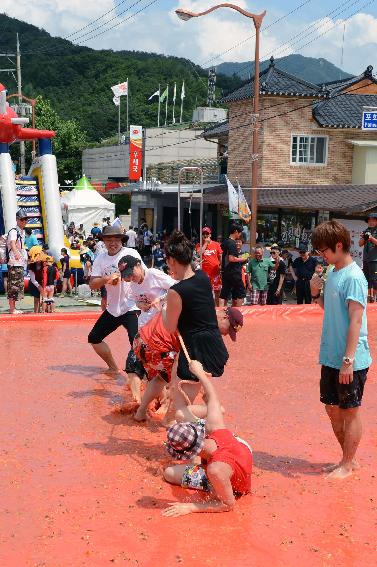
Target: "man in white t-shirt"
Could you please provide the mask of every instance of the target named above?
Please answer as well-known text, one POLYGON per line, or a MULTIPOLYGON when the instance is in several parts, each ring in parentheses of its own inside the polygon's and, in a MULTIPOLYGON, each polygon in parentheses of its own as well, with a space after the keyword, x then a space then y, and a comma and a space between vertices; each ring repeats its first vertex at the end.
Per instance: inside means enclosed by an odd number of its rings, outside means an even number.
MULTIPOLYGON (((165 297, 171 286, 177 283, 173 278, 161 271, 153 268, 147 269, 141 260, 132 255, 126 255, 120 259, 118 266, 121 274, 122 281, 127 282, 130 287, 130 297, 136 302, 136 306, 141 310, 138 320, 138 326, 139 330, 155 316, 161 308, 158 304, 161 299, 165 297)), ((135 379, 135 387, 141 388, 141 380, 146 374, 143 367, 143 374, 138 374, 139 380, 135 379)), ((138 390, 140 397, 141 399, 141 390, 138 390)))
POLYGON ((24 245, 25 235, 25 229, 27 222, 26 212, 20 208, 16 214, 16 221, 17 225, 9 231, 7 236, 8 266, 8 280, 7 293, 9 304, 10 314, 20 314, 23 312, 16 309, 16 302, 22 300, 24 296, 24 272, 26 264, 26 260, 27 256, 24 245))
POLYGON ((105 372, 113 376, 121 373, 113 357, 110 348, 103 340, 120 326, 126 327, 131 348, 128 354, 125 369, 128 375, 129 384, 136 401, 140 403, 140 395, 135 384, 139 381, 138 377, 143 371, 132 349, 133 342, 138 330, 138 317, 139 311, 134 300, 130 296, 130 284, 122 280, 118 268, 118 263, 121 258, 126 255, 134 256, 141 261, 140 255, 135 250, 121 246, 124 233, 117 226, 108 226, 103 229, 103 239, 107 252, 100 254, 95 260, 92 267, 92 272, 89 284, 92 290, 97 290, 105 286, 107 294, 107 307, 95 324, 88 337, 88 341, 93 347, 96 353, 107 363, 108 367, 105 372))
POLYGON ((126 255, 120 259, 118 266, 122 279, 130 284, 130 296, 135 302, 137 306, 141 311, 138 321, 138 325, 139 329, 152 319, 160 310, 157 305, 158 301, 165 297, 171 286, 178 282, 171 277, 158 269, 152 268, 146 268, 138 258, 130 255, 126 255))
POLYGON ((129 230, 125 233, 128 238, 127 245, 127 247, 132 248, 136 248, 137 237, 137 233, 135 231, 132 226, 129 226, 129 230))

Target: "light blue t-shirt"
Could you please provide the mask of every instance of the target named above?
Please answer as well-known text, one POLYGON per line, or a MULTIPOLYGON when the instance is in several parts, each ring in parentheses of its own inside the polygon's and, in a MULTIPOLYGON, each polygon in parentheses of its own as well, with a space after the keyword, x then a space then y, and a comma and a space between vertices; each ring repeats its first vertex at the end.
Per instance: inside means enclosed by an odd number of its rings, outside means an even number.
POLYGON ((333 368, 340 369, 345 351, 350 320, 349 318, 348 303, 351 299, 361 304, 364 308, 359 339, 355 355, 354 370, 367 369, 371 363, 371 358, 368 343, 368 338, 366 309, 368 290, 367 282, 362 271, 356 263, 354 262, 339 270, 332 270, 328 275, 325 286, 324 295, 324 316, 320 352, 320 364, 333 368))

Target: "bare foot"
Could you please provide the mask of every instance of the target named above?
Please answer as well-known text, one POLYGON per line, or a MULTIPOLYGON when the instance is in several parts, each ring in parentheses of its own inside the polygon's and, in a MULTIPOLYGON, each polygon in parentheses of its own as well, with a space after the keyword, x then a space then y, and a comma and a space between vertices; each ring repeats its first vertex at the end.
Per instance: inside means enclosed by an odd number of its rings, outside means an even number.
POLYGON ((103 369, 102 373, 108 375, 106 376, 115 377, 121 375, 121 371, 118 369, 108 368, 104 370, 103 369))
MULTIPOLYGON (((322 468, 323 472, 328 473, 329 473, 335 470, 336 469, 341 467, 341 463, 339 461, 339 463, 327 465, 322 468)), ((352 462, 352 470, 356 470, 360 469, 360 464, 355 460, 353 461, 352 462)))
POLYGON ((139 409, 139 404, 136 402, 127 402, 120 406, 116 406, 113 410, 112 413, 123 414, 132 414, 139 409))
POLYGON ((147 420, 147 412, 140 409, 140 406, 139 408, 135 414, 133 415, 133 419, 138 422, 142 422, 147 420))
POLYGON ((331 473, 326 476, 327 479, 332 480, 332 479, 339 480, 345 479, 353 474, 353 470, 352 466, 350 467, 338 466, 338 467, 334 469, 331 473))

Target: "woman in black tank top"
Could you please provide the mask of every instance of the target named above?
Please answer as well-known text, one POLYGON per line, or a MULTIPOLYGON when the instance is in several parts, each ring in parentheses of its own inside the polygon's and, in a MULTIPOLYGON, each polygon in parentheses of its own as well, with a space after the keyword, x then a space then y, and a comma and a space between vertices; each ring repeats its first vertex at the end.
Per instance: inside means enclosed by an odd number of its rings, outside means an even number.
MULTIPOLYGON (((218 325, 214 300, 209 277, 201 270, 193 271, 191 265, 193 253, 193 247, 183 233, 175 231, 167 243, 165 250, 167 264, 175 279, 181 280, 171 287, 168 293, 166 311, 164 315, 164 324, 169 332, 174 332, 178 329, 183 339, 191 358, 201 362, 205 371, 217 377, 222 375, 229 356, 221 335, 218 325)), ((184 354, 181 350, 179 354, 177 372, 178 378, 186 380, 197 381, 197 378, 190 373, 184 354)))

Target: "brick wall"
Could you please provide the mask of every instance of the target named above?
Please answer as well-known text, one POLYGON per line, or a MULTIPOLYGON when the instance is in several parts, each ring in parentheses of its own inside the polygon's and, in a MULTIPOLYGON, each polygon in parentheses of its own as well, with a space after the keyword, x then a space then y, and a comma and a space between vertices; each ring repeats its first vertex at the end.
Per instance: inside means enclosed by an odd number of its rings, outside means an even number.
MULTIPOLYGON (((261 98, 261 103, 259 149, 260 162, 259 173, 259 185, 266 186, 310 184, 347 184, 352 183, 353 146, 346 141, 352 139, 377 140, 377 135, 354 129, 343 130, 321 128, 312 117, 312 109, 309 105, 310 99, 293 99, 278 97, 261 98), (325 135, 329 137, 327 165, 291 165, 291 134, 308 135, 325 135)), ((237 177, 243 187, 251 187, 251 152, 252 126, 244 126, 252 121, 252 100, 231 103, 229 113, 230 128, 229 133, 229 143, 228 174, 233 181, 237 177)))

